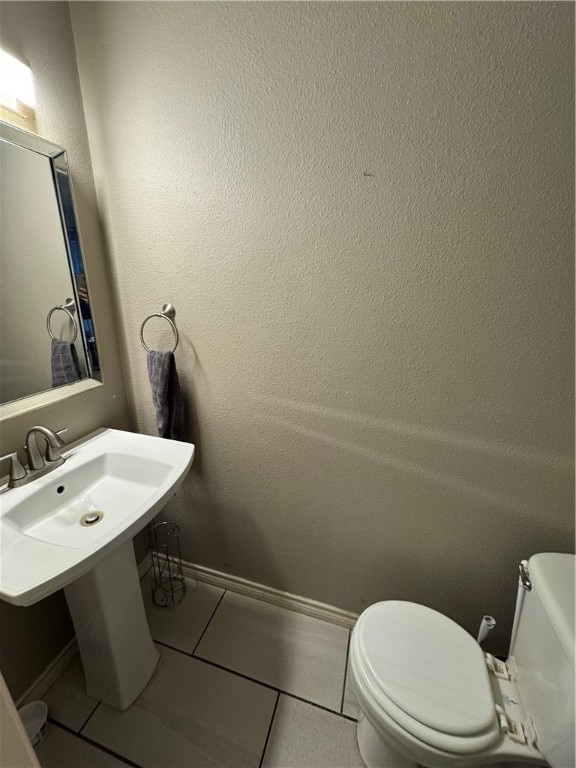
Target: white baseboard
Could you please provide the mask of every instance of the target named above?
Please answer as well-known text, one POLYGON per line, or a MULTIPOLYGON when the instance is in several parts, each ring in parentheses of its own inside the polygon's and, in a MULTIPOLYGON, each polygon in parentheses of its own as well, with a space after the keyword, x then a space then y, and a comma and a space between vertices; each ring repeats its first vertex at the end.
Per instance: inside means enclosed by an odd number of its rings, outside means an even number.
POLYGON ((309 598, 300 596, 200 565, 193 564, 183 561, 183 571, 185 576, 268 603, 335 624, 351 630, 355 624, 359 615, 309 598))
POLYGON ((66 668, 73 660, 75 656, 79 653, 76 639, 74 636, 62 650, 48 665, 44 670, 17 700, 15 703, 18 708, 29 701, 41 699, 52 685, 60 676, 66 668))
MULTIPOLYGON (((359 615, 309 598, 303 597, 207 567, 183 561, 183 572, 185 576, 223 589, 231 591, 322 620, 350 629, 355 625, 359 615)), ((147 555, 138 566, 141 579, 151 567, 151 556, 147 555)))

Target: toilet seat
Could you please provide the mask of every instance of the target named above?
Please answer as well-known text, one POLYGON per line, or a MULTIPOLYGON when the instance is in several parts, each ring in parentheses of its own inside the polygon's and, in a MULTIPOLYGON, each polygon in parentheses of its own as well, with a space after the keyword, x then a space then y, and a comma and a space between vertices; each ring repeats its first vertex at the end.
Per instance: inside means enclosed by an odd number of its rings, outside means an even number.
POLYGON ((399 728, 398 737, 403 732, 434 749, 461 755, 480 753, 490 749, 500 739, 500 729, 484 654, 473 638, 452 620, 424 606, 400 601, 387 601, 372 606, 363 613, 353 632, 351 658, 362 704, 378 719, 380 710, 399 728))

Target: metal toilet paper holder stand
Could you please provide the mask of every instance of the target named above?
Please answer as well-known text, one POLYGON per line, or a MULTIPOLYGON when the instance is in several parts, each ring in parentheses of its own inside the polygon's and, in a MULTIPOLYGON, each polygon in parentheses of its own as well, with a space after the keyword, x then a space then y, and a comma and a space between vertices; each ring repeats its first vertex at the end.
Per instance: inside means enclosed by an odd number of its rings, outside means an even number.
POLYGON ((182 600, 186 591, 186 586, 182 567, 179 526, 170 522, 160 522, 148 525, 147 538, 147 546, 152 562, 152 572, 151 585, 152 599, 155 605, 165 608, 177 606, 182 600))

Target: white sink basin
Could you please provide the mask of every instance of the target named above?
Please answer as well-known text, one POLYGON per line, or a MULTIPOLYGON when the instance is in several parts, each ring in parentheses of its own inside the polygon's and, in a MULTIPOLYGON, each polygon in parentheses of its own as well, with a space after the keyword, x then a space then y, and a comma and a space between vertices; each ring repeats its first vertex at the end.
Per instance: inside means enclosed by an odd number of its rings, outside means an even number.
POLYGON ((194 445, 148 436, 109 429, 100 431, 65 454, 66 462, 48 474, 19 488, 6 491, 0 497, 0 598, 20 606, 30 605, 67 585, 92 569, 98 561, 142 529, 158 512, 183 481, 192 463, 194 452, 194 445), (98 521, 90 525, 83 524, 83 516, 99 513, 98 521))

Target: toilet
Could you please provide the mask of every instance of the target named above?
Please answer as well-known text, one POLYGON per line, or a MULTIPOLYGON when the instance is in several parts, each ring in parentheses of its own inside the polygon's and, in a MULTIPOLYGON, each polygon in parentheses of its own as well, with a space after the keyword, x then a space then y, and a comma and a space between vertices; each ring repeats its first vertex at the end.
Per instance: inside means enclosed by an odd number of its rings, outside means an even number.
POLYGON ((452 620, 423 605, 400 601, 387 601, 372 605, 361 614, 351 635, 350 656, 352 681, 361 711, 357 732, 359 750, 367 768, 449 768, 453 766, 519 768, 532 765, 548 765, 552 768, 575 768, 574 738, 575 696, 575 556, 566 554, 542 553, 523 561, 509 657, 505 663, 484 652, 474 638, 452 620))

